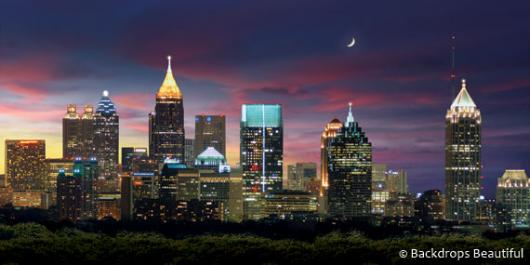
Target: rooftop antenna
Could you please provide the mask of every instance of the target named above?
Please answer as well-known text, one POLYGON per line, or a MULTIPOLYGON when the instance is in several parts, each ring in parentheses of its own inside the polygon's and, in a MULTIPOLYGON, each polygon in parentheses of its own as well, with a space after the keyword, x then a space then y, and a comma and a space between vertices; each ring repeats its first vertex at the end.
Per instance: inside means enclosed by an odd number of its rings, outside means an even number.
POLYGON ((452 94, 451 99, 454 99, 456 94, 456 80, 455 61, 456 46, 455 44, 456 38, 454 34, 451 37, 451 65, 450 82, 451 90, 452 94))

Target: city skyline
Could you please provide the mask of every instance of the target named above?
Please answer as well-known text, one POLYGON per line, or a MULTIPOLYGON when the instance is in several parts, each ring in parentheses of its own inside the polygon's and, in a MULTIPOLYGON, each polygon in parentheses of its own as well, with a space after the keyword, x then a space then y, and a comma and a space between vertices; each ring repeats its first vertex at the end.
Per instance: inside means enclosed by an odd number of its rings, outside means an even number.
MULTIPOLYGON (((363 26, 363 15, 335 10, 336 18, 319 13, 319 3, 308 9, 307 14, 283 14, 281 10, 257 11, 251 3, 249 14, 217 6, 212 25, 196 24, 177 25, 161 14, 176 12, 171 3, 149 6, 132 3, 116 20, 104 12, 100 23, 86 23, 97 8, 90 8, 63 31, 55 32, 53 24, 66 23, 70 17, 60 14, 34 29, 27 27, 55 12, 54 4, 27 8, 29 24, 10 14, 10 8, 20 8, 21 3, 10 3, 0 11, 0 93, 3 99, 0 108, 0 139, 46 139, 47 157, 61 157, 61 121, 68 103, 96 105, 103 90, 109 90, 120 116, 120 146, 148 146, 147 114, 154 109, 155 95, 165 74, 165 55, 173 55, 173 72, 185 99, 185 130, 188 137, 194 135, 194 117, 198 114, 227 115, 227 160, 231 165, 239 160, 239 113, 242 103, 280 103, 284 109, 285 164, 305 161, 320 162, 320 135, 325 124, 334 118, 344 120, 347 103, 352 100, 354 115, 362 124, 374 147, 374 162, 387 164, 392 168, 402 168, 408 171, 411 191, 418 192, 435 188, 444 190, 444 114, 454 98, 449 83, 449 39, 453 33, 456 37, 456 78, 466 78, 470 92, 483 113, 483 169, 485 194, 493 198, 497 179, 507 169, 528 169, 530 158, 529 92, 528 63, 520 58, 528 58, 528 40, 518 36, 530 27, 521 22, 518 27, 503 28, 502 23, 488 25, 502 33, 491 35, 491 31, 481 29, 490 17, 508 19, 511 26, 523 21, 525 13, 512 6, 497 10, 492 2, 485 2, 480 10, 473 10, 471 4, 459 4, 457 10, 440 7, 440 14, 424 17, 405 12, 402 21, 397 15, 387 14, 386 21, 363 26), (429 25, 432 30, 412 38, 388 32, 403 27, 417 33, 421 27, 417 24, 429 25), (120 34, 110 37, 107 31, 96 32, 104 24, 120 34), (356 35, 357 45, 350 49, 345 47, 352 34, 356 35), (321 28, 311 16, 330 19, 321 28), (267 20, 276 16, 287 23, 265 24, 267 20), (298 27, 305 29, 300 35, 287 36, 298 27), (241 22, 249 22, 237 31, 228 30, 241 22), (381 43, 385 34, 395 45, 381 43), (434 22, 441 18, 451 22, 444 25, 434 22), (132 40, 139 42, 121 46, 120 42, 132 40), (234 47, 228 47, 225 38, 234 41, 234 47), (274 41, 259 41, 274 35, 274 41), (133 28, 141 23, 147 23, 146 27, 133 28), (166 30, 175 36, 164 35, 166 30)), ((185 8, 191 15, 178 14, 192 21, 199 7, 191 5, 185 8)), ((404 5, 403 9, 425 10, 436 7, 404 5)), ((0 169, 3 173, 5 151, 2 144, 0 169)))

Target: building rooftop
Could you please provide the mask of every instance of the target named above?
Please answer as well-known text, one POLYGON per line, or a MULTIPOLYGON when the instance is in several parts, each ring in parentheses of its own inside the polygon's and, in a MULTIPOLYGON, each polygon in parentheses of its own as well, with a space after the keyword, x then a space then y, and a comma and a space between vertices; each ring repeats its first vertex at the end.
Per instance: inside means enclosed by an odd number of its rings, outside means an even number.
POLYGON ((167 70, 166 75, 162 84, 159 89, 158 93, 157 94, 157 99, 182 99, 182 94, 180 89, 176 82, 172 73, 171 64, 171 56, 167 56, 168 62, 168 66, 167 70))
POLYGON ((459 93, 452 103, 451 108, 460 107, 476 107, 476 105, 468 92, 466 87, 466 83, 465 79, 462 79, 462 84, 461 89, 459 93))

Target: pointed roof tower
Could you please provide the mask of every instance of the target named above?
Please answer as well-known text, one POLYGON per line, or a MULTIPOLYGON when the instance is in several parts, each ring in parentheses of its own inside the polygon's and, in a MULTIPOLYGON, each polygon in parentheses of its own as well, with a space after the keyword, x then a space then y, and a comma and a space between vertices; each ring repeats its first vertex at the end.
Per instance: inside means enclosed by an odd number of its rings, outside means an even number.
POLYGON ((116 114, 116 109, 114 104, 109 97, 109 92, 105 89, 102 94, 102 96, 95 112, 104 116, 109 116, 115 114, 116 114))
POLYGON ((347 118, 345 123, 345 127, 349 127, 355 122, 354 118, 352 114, 352 104, 353 103, 349 102, 349 110, 347 118))
POLYGON ((171 56, 167 56, 168 61, 168 65, 166 75, 164 80, 157 94, 157 99, 182 99, 182 94, 173 76, 171 66, 171 56))
POLYGON ((462 107, 476 107, 476 105, 469 94, 466 88, 466 83, 465 79, 462 79, 462 84, 461 89, 459 93, 452 103, 451 108, 462 107))

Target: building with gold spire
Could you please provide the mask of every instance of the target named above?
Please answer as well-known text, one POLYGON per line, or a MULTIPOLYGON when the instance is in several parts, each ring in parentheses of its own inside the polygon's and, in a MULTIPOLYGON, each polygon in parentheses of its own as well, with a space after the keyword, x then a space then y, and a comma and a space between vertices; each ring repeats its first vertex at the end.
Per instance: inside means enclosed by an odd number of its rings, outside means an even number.
POLYGON ((446 113, 445 159, 446 199, 446 219, 457 221, 475 221, 478 213, 480 190, 481 160, 481 126, 482 120, 480 112, 467 90, 465 81, 463 78, 461 90, 446 113))
POLYGON ((151 158, 161 162, 168 158, 175 159, 181 163, 185 163, 185 142, 184 119, 183 97, 181 91, 176 82, 173 76, 171 66, 171 57, 168 55, 168 66, 165 78, 156 95, 155 113, 149 114, 149 149, 151 158))

